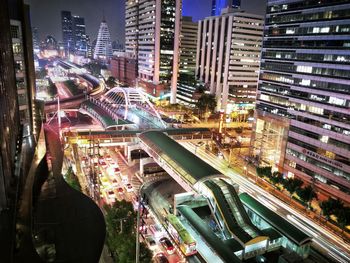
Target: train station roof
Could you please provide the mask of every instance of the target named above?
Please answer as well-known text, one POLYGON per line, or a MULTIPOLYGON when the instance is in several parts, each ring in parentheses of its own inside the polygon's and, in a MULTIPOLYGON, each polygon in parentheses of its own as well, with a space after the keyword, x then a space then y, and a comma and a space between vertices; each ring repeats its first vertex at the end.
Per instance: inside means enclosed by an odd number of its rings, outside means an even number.
POLYGON ((156 152, 159 156, 176 170, 183 178, 193 185, 200 181, 204 181, 211 178, 218 177, 225 177, 217 170, 188 150, 172 139, 164 133, 160 131, 148 131, 140 134, 139 137, 150 149, 156 152))
POLYGON ((247 193, 243 193, 239 195, 239 197, 244 205, 250 209, 274 228, 276 230, 284 236, 295 243, 299 246, 303 245, 311 241, 312 238, 304 232, 283 218, 266 207, 251 196, 247 193))

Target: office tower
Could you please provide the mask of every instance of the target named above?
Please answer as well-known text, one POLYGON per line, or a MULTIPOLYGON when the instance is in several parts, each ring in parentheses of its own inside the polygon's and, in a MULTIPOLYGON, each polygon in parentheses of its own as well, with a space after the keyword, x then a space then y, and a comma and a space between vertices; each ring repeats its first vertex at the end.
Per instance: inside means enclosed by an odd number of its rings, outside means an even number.
POLYGON ((138 1, 132 0, 126 2, 126 50, 127 54, 136 58, 138 62, 138 76, 140 80, 140 84, 146 91, 150 95, 154 97, 165 96, 168 92, 169 85, 171 85, 171 102, 176 102, 176 87, 178 70, 179 42, 180 29, 181 7, 181 0, 150 0, 152 1, 142 0, 138 1))
POLYGON ((85 21, 83 17, 77 16, 73 16, 73 35, 75 50, 77 54, 86 56, 87 51, 87 45, 85 27, 85 21))
POLYGON ((40 40, 38 32, 38 28, 37 27, 33 27, 32 29, 33 41, 33 49, 34 53, 39 53, 40 51, 40 40))
POLYGON ((212 0, 212 8, 211 15, 213 16, 217 16, 221 14, 221 12, 223 9, 228 7, 233 8, 240 8, 241 2, 241 0, 212 0))
POLYGON ((253 152, 260 163, 268 164, 278 167, 287 177, 297 177, 316 187, 318 191, 343 200, 349 203, 350 199, 350 94, 350 55, 349 51, 350 41, 348 17, 350 10, 350 3, 346 1, 289 1, 281 2, 273 0, 269 0, 268 3, 257 99, 257 117, 255 139, 253 152))
POLYGON ((240 11, 241 10, 227 8, 220 16, 212 16, 199 21, 198 30, 198 36, 196 62, 196 77, 210 87, 210 93, 216 95, 217 103, 217 110, 225 110, 229 115, 232 111, 245 110, 254 108, 258 76, 263 28, 263 18, 260 16, 240 11))
POLYGON ((192 21, 192 17, 182 17, 181 23, 180 34, 180 51, 179 74, 185 74, 194 75, 196 66, 196 57, 197 39, 198 23, 192 21))
POLYGON ((195 101, 191 98, 195 88, 190 84, 191 80, 193 84, 195 78, 196 58, 197 39, 198 23, 192 21, 192 17, 187 17, 183 16, 181 20, 180 37, 180 48, 179 71, 179 76, 178 81, 177 92, 176 96, 178 101, 187 105, 194 104, 195 101))
POLYGON ((67 56, 71 53, 74 53, 75 46, 74 44, 73 27, 73 23, 72 16, 70 11, 61 11, 61 17, 62 33, 62 37, 65 51, 65 55, 67 56))
POLYGON ((129 56, 133 58, 137 58, 138 50, 138 28, 139 14, 138 9, 139 11, 138 1, 136 0, 128 0, 126 1, 125 12, 125 51, 128 55, 129 56))
POLYGON ((87 51, 86 55, 88 58, 92 58, 93 56, 93 50, 90 37, 89 35, 86 35, 86 41, 87 51))
POLYGON ((100 25, 99 32, 98 30, 98 35, 96 45, 94 51, 94 59, 99 59, 105 61, 109 60, 112 56, 112 47, 110 38, 110 34, 107 23, 106 23, 105 19, 103 19, 100 25))

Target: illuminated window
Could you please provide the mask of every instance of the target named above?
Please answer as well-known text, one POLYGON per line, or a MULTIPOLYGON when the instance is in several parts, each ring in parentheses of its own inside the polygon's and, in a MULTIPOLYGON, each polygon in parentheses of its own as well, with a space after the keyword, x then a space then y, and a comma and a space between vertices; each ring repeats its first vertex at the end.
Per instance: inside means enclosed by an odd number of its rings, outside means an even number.
POLYGON ((320 139, 320 141, 324 143, 328 143, 329 136, 322 136, 320 139))
POLYGON ((344 99, 342 99, 334 97, 329 97, 329 103, 334 104, 334 105, 345 106, 346 102, 346 100, 344 99))

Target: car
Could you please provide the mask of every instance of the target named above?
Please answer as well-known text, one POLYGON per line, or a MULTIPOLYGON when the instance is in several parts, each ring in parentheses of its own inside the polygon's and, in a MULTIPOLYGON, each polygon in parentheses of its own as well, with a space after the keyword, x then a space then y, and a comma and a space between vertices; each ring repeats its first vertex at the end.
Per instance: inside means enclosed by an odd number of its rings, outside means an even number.
POLYGON ((113 187, 117 187, 118 185, 118 181, 116 179, 112 179, 111 184, 113 187))
POLYGON ((128 176, 126 175, 121 175, 121 177, 122 183, 126 185, 129 184, 128 176))
POLYGON ((169 262, 166 256, 162 253, 159 253, 155 255, 155 262, 160 263, 167 263, 169 262))
POLYGON ((99 178, 100 180, 100 184, 101 182, 102 186, 110 186, 109 180, 105 177, 103 176, 99 178))
POLYGON ((115 167, 114 170, 114 175, 118 176, 118 175, 122 174, 120 172, 120 168, 119 167, 115 167))
POLYGON ((122 187, 118 187, 117 190, 117 191, 119 194, 123 194, 124 193, 124 189, 122 187))
POLYGON ((169 239, 165 237, 161 238, 159 241, 161 244, 166 250, 168 254, 173 254, 175 251, 175 249, 173 245, 169 239))
POLYGON ((115 201, 116 196, 113 190, 108 190, 107 195, 108 197, 111 201, 115 201))
POLYGON ((112 160, 110 160, 109 163, 110 167, 116 168, 119 166, 112 160))
POLYGON ((161 227, 156 224, 152 224, 154 225, 150 225, 149 228, 151 232, 156 238, 160 238, 161 237, 165 234, 161 227))
POLYGON ((101 163, 100 161, 100 165, 104 168, 107 168, 107 166, 106 162, 102 161, 101 163))
POLYGON ((155 249, 157 245, 156 242, 152 236, 153 235, 149 235, 145 237, 145 241, 148 246, 151 250, 154 250, 155 249))
POLYGON ((132 185, 129 183, 125 185, 125 188, 127 192, 133 192, 134 191, 132 185))

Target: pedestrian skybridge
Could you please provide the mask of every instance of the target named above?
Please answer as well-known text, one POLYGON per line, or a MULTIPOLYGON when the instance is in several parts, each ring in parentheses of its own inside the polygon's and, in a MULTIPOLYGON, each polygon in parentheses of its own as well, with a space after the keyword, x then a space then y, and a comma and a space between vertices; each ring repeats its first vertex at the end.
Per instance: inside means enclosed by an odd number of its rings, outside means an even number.
MULTIPOLYGON (((237 189, 233 186, 228 177, 224 175, 191 152, 166 135, 166 132, 156 131, 148 131, 139 134, 140 144, 144 151, 151 157, 175 180, 187 191, 196 193, 205 196, 211 212, 211 216, 220 230, 222 238, 225 240, 235 239, 243 248, 240 257, 245 259, 245 254, 258 253, 262 254, 266 250, 269 237, 265 235, 253 225, 237 194, 237 189)), ((213 243, 212 240, 208 240, 208 244, 213 243)))

